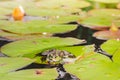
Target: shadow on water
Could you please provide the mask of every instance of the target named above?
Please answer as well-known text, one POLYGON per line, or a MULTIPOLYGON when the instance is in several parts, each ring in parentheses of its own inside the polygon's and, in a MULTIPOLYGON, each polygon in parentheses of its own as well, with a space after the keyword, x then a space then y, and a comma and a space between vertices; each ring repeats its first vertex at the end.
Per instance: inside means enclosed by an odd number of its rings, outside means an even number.
MULTIPOLYGON (((0 40, 0 47, 6 44, 11 42, 12 41, 3 40, 1 37, 0 40)), ((8 57, 6 55, 0 52, 0 57, 8 57)))
POLYGON ((63 33, 60 34, 56 34, 53 36, 66 37, 72 37, 80 39, 83 39, 87 41, 87 43, 83 44, 80 45, 87 45, 94 44, 98 47, 100 47, 101 44, 107 40, 103 40, 97 39, 96 38, 92 36, 94 32, 98 31, 97 30, 93 30, 89 28, 85 27, 81 25, 78 25, 77 29, 73 31, 66 33, 61 34, 63 33))
POLYGON ((49 68, 53 68, 57 66, 55 65, 43 64, 33 63, 21 69, 16 70, 18 71, 20 70, 31 69, 36 69, 49 68))

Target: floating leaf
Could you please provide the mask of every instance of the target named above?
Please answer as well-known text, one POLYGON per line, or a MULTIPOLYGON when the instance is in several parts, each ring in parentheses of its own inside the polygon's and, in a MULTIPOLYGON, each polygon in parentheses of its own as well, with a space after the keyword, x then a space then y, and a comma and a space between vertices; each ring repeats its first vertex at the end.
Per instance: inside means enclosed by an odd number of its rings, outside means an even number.
POLYGON ((0 15, 3 15, 1 16, 6 15, 12 12, 11 11, 11 10, 3 8, 0 7, 1 12, 0 15))
POLYGON ((90 5, 90 3, 86 1, 82 0, 62 0, 60 1, 61 5, 62 5, 66 7, 75 8, 83 8, 91 6, 90 5))
POLYGON ((92 55, 87 57, 73 64, 66 64, 65 66, 66 70, 72 74, 76 75, 77 76, 82 80, 108 80, 106 79, 113 80, 118 80, 120 77, 119 72, 120 74, 120 65, 117 64, 112 62, 109 58, 103 55, 99 54, 94 54, 92 55))
POLYGON ((61 1, 52 0, 49 2, 46 0, 44 0, 36 3, 35 3, 31 1, 10 1, 2 2, 0 3, 2 12, 0 14, 5 14, 3 15, 10 14, 11 14, 13 9, 21 4, 25 10, 25 12, 27 15, 36 16, 55 16, 66 15, 76 12, 76 11, 78 12, 82 11, 80 9, 76 9, 77 6, 78 7, 82 7, 80 8, 86 7, 90 5, 88 2, 84 1, 78 1, 81 3, 81 4, 85 4, 83 5, 79 5, 77 2, 79 2, 77 1, 72 0, 72 2, 70 1, 68 1, 72 3, 68 4, 70 5, 66 4, 70 7, 60 7, 63 6, 63 3, 67 4, 66 3, 65 1, 62 1, 62 4, 61 1), (71 10, 71 6, 74 6, 75 8, 72 8, 71 10), (47 8, 45 7, 43 6, 47 6, 47 8), (76 6, 76 3, 78 4, 76 6), (26 4, 27 3, 29 4, 26 4))
POLYGON ((120 39, 120 30, 114 32, 112 31, 107 30, 105 31, 99 31, 94 33, 93 36, 97 38, 102 40, 115 39, 120 39))
POLYGON ((59 16, 61 17, 57 16, 60 17, 56 19, 56 23, 66 23, 73 22, 77 22, 80 16, 76 15, 70 15, 66 16, 59 16))
POLYGON ((65 11, 61 9, 50 9, 38 8, 34 7, 32 8, 26 9, 26 13, 29 15, 34 16, 58 16, 69 15, 70 13, 65 11))
POLYGON ((117 49, 115 53, 114 53, 112 58, 113 62, 120 64, 120 48, 118 48, 118 51, 117 49))
POLYGON ((9 42, 9 40, 13 41, 18 40, 28 39, 39 38, 49 37, 53 35, 51 34, 46 34, 48 33, 44 34, 45 33, 34 34, 22 35, 18 34, 10 33, 0 30, 0 35, 1 39, 8 40, 9 42))
POLYGON ((101 48, 105 51, 110 54, 114 54, 120 47, 120 40, 108 40, 108 41, 101 45, 101 48))
POLYGON ((30 70, 23 70, 15 72, 12 72, 5 75, 1 77, 1 80, 17 80, 15 79, 20 80, 55 80, 55 79, 58 75, 55 69, 34 69, 30 70))
POLYGON ((93 1, 103 3, 119 3, 119 0, 90 0, 93 1))
MULTIPOLYGON (((105 29, 105 28, 109 28, 111 26, 111 24, 113 22, 113 20, 115 20, 116 19, 116 17, 110 16, 109 17, 108 16, 91 16, 79 21, 80 24, 84 25, 85 27, 88 27, 93 29, 105 29)), ((120 27, 119 25, 118 27, 120 27)), ((120 24, 119 24, 120 25, 120 24)))
POLYGON ((120 11, 117 9, 92 9, 94 10, 90 10, 88 13, 89 15, 96 16, 104 16, 102 15, 106 16, 104 15, 109 16, 119 17, 120 16, 119 12, 120 14, 120 11))
POLYGON ((80 56, 84 54, 90 53, 94 51, 94 49, 93 45, 89 45, 87 46, 77 46, 65 47, 56 48, 58 49, 67 51, 75 55, 76 56, 80 56))
POLYGON ((49 3, 47 0, 44 0, 37 2, 39 7, 46 8, 54 8, 65 7, 70 9, 71 8, 82 8, 90 6, 90 3, 85 1, 77 0, 59 0, 61 1, 51 0, 49 3))
POLYGON ((75 29, 78 27, 75 25, 64 25, 66 24, 62 25, 58 24, 54 24, 54 19, 53 21, 53 25, 51 20, 51 22, 47 21, 41 21, 36 20, 27 22, 22 22, 16 21, 18 22, 6 21, 0 21, 0 29, 7 30, 7 31, 21 34, 25 34, 38 33, 44 33, 42 32, 51 33, 61 33, 70 31, 75 29))
POLYGON ((83 40, 81 40, 73 38, 62 38, 53 37, 49 38, 38 38, 34 39, 22 40, 10 43, 6 45, 1 48, 1 52, 4 53, 9 56, 22 56, 26 54, 27 54, 31 55, 30 54, 34 56, 35 56, 35 54, 39 53, 43 50, 50 48, 55 47, 67 46, 75 44, 82 44, 83 42, 83 40))
MULTIPOLYGON (((12 0, 14 1, 6 1, 2 2, 4 1, 0 2, 1 8, 12 10, 14 8, 20 5, 21 5, 25 8, 32 7, 34 7, 35 4, 31 1, 23 0, 25 1, 21 0, 23 1, 16 1, 12 0), (26 4, 27 1, 28 4, 26 4)), ((8 12, 8 14, 9 14, 9 13, 8 12)))
POLYGON ((4 73, 17 70, 18 69, 22 68, 32 63, 33 61, 34 63, 34 61, 27 58, 11 58, 3 57, 5 58, 1 57, 0 58, 0 74, 3 73, 4 73))

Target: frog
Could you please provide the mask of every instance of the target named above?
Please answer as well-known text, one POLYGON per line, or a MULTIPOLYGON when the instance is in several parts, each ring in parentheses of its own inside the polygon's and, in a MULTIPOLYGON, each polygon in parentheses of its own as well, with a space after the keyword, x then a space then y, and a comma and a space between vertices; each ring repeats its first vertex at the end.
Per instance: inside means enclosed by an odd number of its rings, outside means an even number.
POLYGON ((76 56, 69 52, 64 50, 54 49, 51 49, 47 50, 41 53, 42 56, 41 60, 47 62, 49 64, 59 64, 59 63, 63 64, 71 62, 75 62, 74 61, 76 58, 76 56))

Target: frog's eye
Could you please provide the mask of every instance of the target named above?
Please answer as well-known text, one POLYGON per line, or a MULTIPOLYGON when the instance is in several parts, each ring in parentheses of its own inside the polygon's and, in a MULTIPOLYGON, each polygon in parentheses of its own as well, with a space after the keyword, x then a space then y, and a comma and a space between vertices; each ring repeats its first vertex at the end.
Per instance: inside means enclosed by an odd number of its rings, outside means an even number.
POLYGON ((50 53, 48 56, 47 54, 47 59, 50 60, 52 60, 53 57, 50 53))
POLYGON ((65 55, 64 51, 61 51, 59 54, 60 57, 64 57, 65 55))

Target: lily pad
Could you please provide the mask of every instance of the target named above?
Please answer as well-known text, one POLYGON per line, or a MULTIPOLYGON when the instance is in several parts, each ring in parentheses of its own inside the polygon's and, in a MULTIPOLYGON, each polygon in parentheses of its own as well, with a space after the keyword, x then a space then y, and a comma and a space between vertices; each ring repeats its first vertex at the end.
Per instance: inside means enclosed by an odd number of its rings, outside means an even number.
POLYGON ((97 38, 98 39, 104 40, 113 39, 120 39, 120 30, 116 31, 113 31, 108 30, 104 31, 99 31, 94 33, 93 36, 97 38))
POLYGON ((1 48, 1 52, 9 56, 22 56, 26 54, 32 55, 35 56, 35 54, 39 53, 44 50, 50 48, 57 47, 68 46, 76 44, 80 44, 84 43, 84 40, 81 40, 73 38, 62 38, 53 37, 49 38, 38 38, 34 39, 22 40, 13 42, 6 45, 1 48))
POLYGON ((112 59, 115 63, 120 64, 120 48, 117 50, 116 51, 113 55, 112 59))
POLYGON ((25 8, 34 7, 35 4, 31 1, 26 0, 22 1, 24 0, 18 0, 16 1, 4 1, 0 2, 1 8, 8 9, 10 10, 20 5, 21 5, 25 8), (27 3, 29 4, 26 4, 27 3))
POLYGON ((88 13, 88 15, 95 16, 101 16, 105 15, 108 16, 112 16, 119 17, 120 15, 120 11, 117 9, 92 9, 94 10, 90 10, 88 13))
POLYGON ((1 80, 17 80, 15 79, 20 80, 55 80, 55 79, 58 75, 56 71, 54 70, 56 69, 34 69, 30 70, 23 70, 15 72, 8 73, 8 74, 3 76, 2 78, 1 76, 1 80))
MULTIPOLYGON (((21 7, 22 5, 25 11, 26 14, 32 16, 51 16, 64 15, 68 14, 69 13, 65 13, 67 12, 61 9, 49 9, 39 8, 35 6, 36 5, 31 3, 26 5, 25 4, 27 2, 23 1, 24 3, 23 5, 21 4, 21 7)), ((1 7, 1 9, 0 7, 1 11, 0 15, 4 15, 11 14, 14 8, 19 6, 20 4, 19 2, 13 1, 15 2, 9 1, 8 2, 4 2, 0 3, 1 7), (8 5, 12 5, 13 6, 8 6, 8 5)))
POLYGON ((1 57, 0 60, 0 74, 3 73, 11 72, 24 67, 34 62, 34 60, 31 60, 27 58, 11 58, 3 57, 5 58, 1 57), (16 61, 17 61, 17 62, 16 63, 16 61))
POLYGON ((81 16, 75 15, 69 15, 67 16, 58 16, 57 20, 56 18, 56 23, 66 23, 73 22, 77 22, 80 17, 81 16))
POLYGON ((25 10, 26 12, 26 14, 33 16, 56 16, 69 15, 70 13, 61 9, 48 9, 40 8, 32 7, 34 8, 30 8, 25 10))
POLYGON ((113 80, 118 80, 120 77, 119 72, 120 74, 120 65, 117 64, 113 62, 107 57, 103 55, 99 54, 94 54, 92 55, 87 57, 81 60, 80 60, 77 62, 73 64, 66 64, 65 66, 66 70, 72 74, 76 75, 78 77, 82 80, 108 80, 106 79, 113 80))
MULTIPOLYGON (((10 1, 2 2, 0 3, 1 7, 2 8, 0 8, 2 12, 0 14, 4 15, 9 14, 11 14, 13 9, 18 6, 20 5, 23 6, 24 10, 25 8, 25 12, 27 15, 36 16, 57 16, 64 15, 68 15, 77 11, 78 12, 82 11, 81 10, 81 9, 72 8, 72 10, 70 6, 69 8, 64 7, 60 7, 62 6, 62 3, 60 3, 61 1, 51 0, 50 2, 46 0, 41 0, 43 1, 38 2, 35 4, 34 2, 30 1, 10 1), (52 8, 54 7, 50 8, 52 6, 56 7, 54 6, 59 6, 59 8, 52 8), (44 6, 45 5, 48 7, 46 8, 40 6, 44 6), (26 4, 27 3, 29 4, 26 4)), ((77 5, 78 6, 82 7, 91 5, 89 3, 84 1, 80 1, 81 4, 86 4, 84 5, 77 5)), ((76 3, 78 4, 76 1, 72 0, 72 2, 76 2, 75 3, 72 3, 72 5, 76 6, 76 5, 76 3)), ((62 1, 63 3, 67 3, 63 1, 62 1)), ((71 3, 69 5, 71 6, 71 3)))
POLYGON ((4 16, 11 13, 11 10, 9 9, 7 9, 0 7, 1 12, 0 15, 3 16, 4 16))
POLYGON ((1 39, 7 40, 10 41, 8 40, 12 41, 19 40, 28 39, 30 39, 33 38, 31 39, 36 38, 43 38, 52 36, 52 34, 43 33, 35 34, 22 35, 18 34, 11 33, 0 30, 0 35, 1 39))
POLYGON ((81 56, 82 54, 82 56, 86 54, 84 53, 88 54, 86 53, 90 53, 94 52, 94 46, 92 45, 89 45, 85 46, 77 46, 65 47, 56 48, 58 49, 67 51, 75 55, 76 56, 81 56))
MULTIPOLYGON (((88 27, 92 29, 96 29, 100 30, 101 29, 105 29, 110 27, 112 22, 117 18, 112 16, 107 17, 109 16, 91 16, 89 17, 88 17, 82 20, 79 20, 78 22, 86 27, 88 27)), ((120 27, 119 25, 118 27, 120 27)))
POLYGON ((119 3, 119 0, 90 0, 93 1, 103 3, 119 3))
POLYGON ((77 0, 59 0, 61 1, 51 0, 50 2, 46 0, 41 0, 43 1, 39 1, 39 3, 37 2, 39 7, 46 8, 53 8, 66 7, 70 9, 71 8, 82 8, 90 6, 90 3, 85 1, 77 0))
POLYGON ((101 45, 101 48, 105 51, 110 54, 115 54, 115 53, 119 48, 120 50, 120 40, 108 40, 108 41, 101 45))
POLYGON ((54 20, 48 21, 43 21, 36 20, 32 21, 25 22, 21 22, 17 21, 19 22, 5 21, 0 21, 0 29, 15 33, 24 34, 39 33, 44 33, 42 32, 51 33, 53 34, 54 33, 61 33, 70 31, 75 29, 78 27, 75 25, 70 25, 64 24, 62 25, 58 24, 54 24, 54 20))

